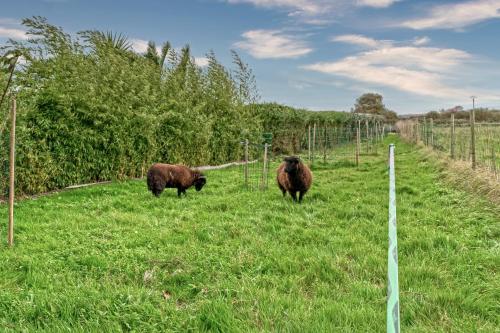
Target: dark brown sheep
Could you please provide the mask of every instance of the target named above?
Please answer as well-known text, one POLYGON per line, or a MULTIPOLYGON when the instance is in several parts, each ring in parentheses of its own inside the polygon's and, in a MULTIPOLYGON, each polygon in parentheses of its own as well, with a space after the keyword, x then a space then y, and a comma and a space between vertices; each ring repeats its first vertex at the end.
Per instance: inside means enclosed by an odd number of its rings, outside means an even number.
POLYGON ((297 200, 296 193, 299 192, 299 202, 302 202, 302 199, 306 192, 310 189, 313 178, 310 170, 297 156, 285 157, 283 163, 277 168, 277 179, 278 185, 284 197, 288 191, 295 202, 297 200))
POLYGON ((194 185, 197 192, 198 190, 199 192, 206 183, 206 177, 201 173, 182 165, 175 165, 156 163, 149 168, 147 175, 147 181, 148 189, 158 198, 165 188, 176 188, 179 198, 183 192, 186 196, 186 189, 187 189, 194 185))

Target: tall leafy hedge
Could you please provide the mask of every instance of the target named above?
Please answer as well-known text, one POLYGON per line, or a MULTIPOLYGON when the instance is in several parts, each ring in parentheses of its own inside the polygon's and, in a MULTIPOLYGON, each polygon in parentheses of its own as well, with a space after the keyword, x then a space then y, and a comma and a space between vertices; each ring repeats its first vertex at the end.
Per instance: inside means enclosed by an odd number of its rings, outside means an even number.
MULTIPOLYGON (((157 161, 190 165, 217 164, 241 158, 241 140, 247 138, 255 142, 260 140, 262 132, 273 132, 276 148, 289 152, 294 147, 287 147, 286 135, 292 134, 298 139, 311 121, 332 124, 347 121, 346 114, 331 112, 310 112, 276 104, 256 104, 258 97, 252 72, 233 51, 234 69, 230 70, 219 63, 212 52, 207 54, 208 65, 205 69, 197 66, 188 46, 177 52, 165 43, 160 55, 152 43, 144 55, 133 52, 125 37, 93 31, 84 31, 73 37, 39 16, 23 20, 31 39, 24 42, 11 41, 7 48, 2 48, 2 55, 13 49, 23 53, 24 63, 17 69, 12 91, 17 91, 18 104, 16 177, 18 193, 34 194, 80 183, 141 176, 150 164, 157 161)), ((0 138, 2 142, 0 186, 5 191, 7 182, 8 148, 9 128, 5 126, 8 108, 5 102, 1 109, 2 123, 0 138)), ((5 84, 7 72, 5 67, 0 69, 0 84, 5 84)))

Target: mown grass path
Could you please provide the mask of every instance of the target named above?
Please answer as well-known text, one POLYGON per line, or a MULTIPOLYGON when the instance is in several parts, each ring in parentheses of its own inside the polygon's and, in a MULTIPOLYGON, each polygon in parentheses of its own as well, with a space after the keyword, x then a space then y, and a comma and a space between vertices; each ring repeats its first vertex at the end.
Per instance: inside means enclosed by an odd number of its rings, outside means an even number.
MULTIPOLYGON (((336 165, 319 166, 314 172, 315 182, 301 206, 283 198, 273 181, 268 192, 246 191, 241 188, 241 174, 239 168, 209 172, 207 185, 199 194, 190 189, 186 198, 178 199, 175 190, 168 190, 158 200, 146 191, 145 182, 133 181, 81 189, 20 202, 16 206, 16 245, 12 250, 5 246, 7 208, 2 204, 0 212, 5 218, 0 228, 2 243, 0 247, 0 331, 148 331, 190 331, 251 332, 255 331, 322 332, 381 332, 385 330, 388 185, 386 153, 376 156, 364 156, 359 167, 336 165)), ((499 225, 498 208, 443 184, 436 166, 413 148, 392 137, 396 144, 397 206, 402 332, 494 332, 499 328, 499 225)))

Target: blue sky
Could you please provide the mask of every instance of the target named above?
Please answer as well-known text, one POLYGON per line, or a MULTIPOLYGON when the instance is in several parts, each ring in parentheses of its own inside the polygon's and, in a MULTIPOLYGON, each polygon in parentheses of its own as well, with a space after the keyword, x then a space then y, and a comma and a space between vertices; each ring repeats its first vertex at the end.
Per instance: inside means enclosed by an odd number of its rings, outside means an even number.
POLYGON ((168 40, 177 48, 189 43, 199 64, 204 65, 203 55, 213 49, 218 57, 225 65, 230 65, 230 50, 235 48, 254 71, 262 99, 315 110, 350 110, 358 96, 365 92, 377 92, 383 94, 386 106, 401 114, 423 112, 460 105, 470 107, 470 95, 477 95, 479 106, 500 108, 500 0, 437 1, 383 0, 173 0, 166 1, 54 0, 18 0, 14 1, 2 1, 0 17, 0 45, 10 38, 21 39, 25 37, 20 19, 36 15, 46 16, 51 23, 61 26, 69 33, 90 29, 121 32, 130 38, 138 52, 143 51, 147 41, 152 40, 159 44, 168 40))

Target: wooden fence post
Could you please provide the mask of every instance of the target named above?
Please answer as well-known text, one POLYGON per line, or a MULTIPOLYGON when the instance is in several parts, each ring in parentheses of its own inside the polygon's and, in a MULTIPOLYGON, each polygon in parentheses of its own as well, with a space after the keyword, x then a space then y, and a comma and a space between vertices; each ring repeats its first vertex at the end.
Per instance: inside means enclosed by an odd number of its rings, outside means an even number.
POLYGON ((17 108, 15 95, 12 100, 11 120, 10 145, 10 156, 9 179, 9 214, 8 237, 8 242, 9 246, 13 246, 14 234, 14 207, 15 185, 15 140, 16 118, 16 108, 17 108))
POLYGON ((308 128, 308 157, 309 163, 310 165, 312 161, 311 160, 311 126, 309 123, 308 128))
POLYGON ((420 122, 418 118, 417 117, 416 128, 416 143, 418 144, 421 140, 420 126, 420 122))
POLYGON ((355 158, 356 164, 358 167, 359 163, 360 145, 360 125, 361 121, 359 120, 358 119, 358 124, 356 132, 356 147, 355 158))
POLYGON ((327 152, 326 154, 327 148, 327 129, 325 125, 324 127, 324 132, 323 149, 323 161, 324 165, 326 162, 326 158, 327 152))
POLYGON ((249 169, 248 170, 249 154, 249 141, 247 138, 245 141, 245 162, 244 171, 245 183, 245 187, 248 187, 249 169))
POLYGON ((417 144, 418 142, 418 119, 417 122, 412 122, 411 126, 412 126, 413 135, 414 143, 417 144))
POLYGON ((312 151, 312 163, 310 164, 314 164, 315 155, 316 141, 316 130, 317 126, 315 122, 314 124, 313 130, 313 134, 312 151))
POLYGON ((496 159, 495 146, 495 142, 493 139, 493 133, 492 135, 493 129, 490 128, 488 131, 488 143, 491 148, 491 160, 492 166, 491 164, 491 169, 494 175, 497 176, 496 159))
POLYGON ((423 120, 424 120, 423 125, 424 144, 427 146, 428 145, 427 124, 426 117, 424 117, 423 120))
POLYGON ((455 159, 455 145, 456 141, 455 136, 455 123, 454 114, 452 111, 451 116, 451 122, 450 145, 450 154, 452 159, 455 159))
POLYGON ((366 133, 366 150, 368 154, 370 149, 369 132, 369 123, 368 119, 365 119, 366 133))
POLYGON ((471 110, 470 115, 470 119, 471 139, 471 154, 472 168, 475 169, 476 167, 476 160, 475 141, 475 113, 474 106, 471 110))
POLYGON ((493 173, 496 175, 497 175, 496 160, 495 146, 493 144, 491 147, 492 169, 493 173))
POLYGON ((267 187, 267 173, 268 155, 268 145, 266 142, 264 145, 263 169, 262 184, 262 189, 266 189, 267 187))
POLYGON ((431 118, 430 121, 430 144, 432 148, 434 148, 434 144, 433 127, 433 118, 431 118))

